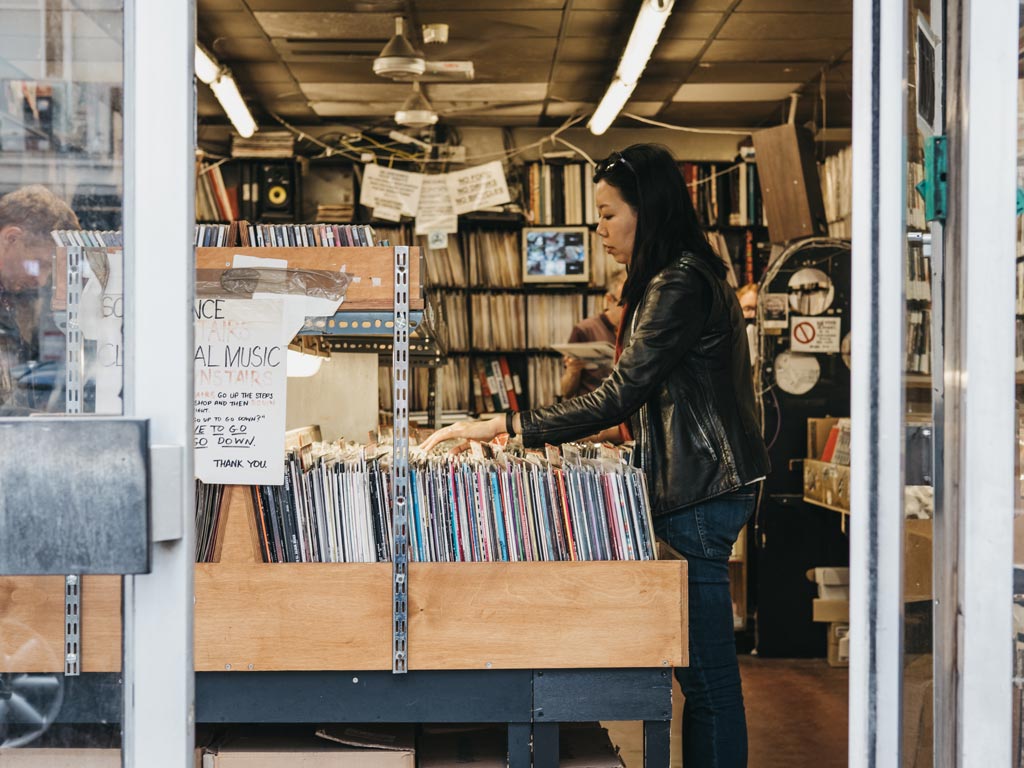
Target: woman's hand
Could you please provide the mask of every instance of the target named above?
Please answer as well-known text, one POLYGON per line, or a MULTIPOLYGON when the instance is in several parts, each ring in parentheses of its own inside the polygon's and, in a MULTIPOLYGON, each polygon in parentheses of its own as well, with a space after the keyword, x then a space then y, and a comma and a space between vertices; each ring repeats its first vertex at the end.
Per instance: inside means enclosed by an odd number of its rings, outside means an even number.
POLYGON ((441 442, 458 439, 467 440, 488 441, 505 431, 505 415, 500 415, 489 419, 472 421, 469 420, 458 422, 435 432, 426 439, 419 447, 428 452, 441 442))

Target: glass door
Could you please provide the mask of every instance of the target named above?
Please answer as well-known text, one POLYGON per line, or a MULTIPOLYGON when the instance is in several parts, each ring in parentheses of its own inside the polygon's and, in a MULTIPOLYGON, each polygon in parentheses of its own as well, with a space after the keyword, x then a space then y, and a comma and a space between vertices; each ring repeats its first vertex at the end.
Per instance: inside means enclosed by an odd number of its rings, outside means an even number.
POLYGON ((33 764, 114 764, 181 768, 192 760, 192 578, 191 485, 191 336, 193 137, 193 15, 191 4, 125 3, 112 0, 0 2, 0 498, 0 750, 32 751, 33 764))

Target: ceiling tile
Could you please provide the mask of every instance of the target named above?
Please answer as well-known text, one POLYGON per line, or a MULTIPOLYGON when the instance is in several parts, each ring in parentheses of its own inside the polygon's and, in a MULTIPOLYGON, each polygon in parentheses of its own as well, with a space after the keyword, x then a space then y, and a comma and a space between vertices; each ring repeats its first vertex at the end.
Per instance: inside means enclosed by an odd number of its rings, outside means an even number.
POLYGON ((310 101, 309 108, 320 117, 335 117, 340 118, 390 116, 402 107, 402 102, 364 101, 310 101))
POLYGON ((204 15, 209 12, 226 11, 247 11, 244 0, 197 0, 197 13, 200 19, 199 25, 201 30, 202 26, 201 21, 204 15))
POLYGON ((742 61, 811 62, 825 62, 842 53, 850 43, 848 40, 801 40, 798 45, 791 40, 714 40, 701 60, 710 62, 725 61, 737 62, 742 61))
POLYGON ((547 106, 546 113, 548 116, 567 117, 592 111, 596 106, 598 102, 564 101, 550 101, 547 106))
POLYGON ((274 63, 238 62, 232 66, 232 71, 236 79, 241 83, 246 82, 274 84, 283 83, 294 83, 294 77, 286 65, 274 63))
POLYGON ((672 81, 678 84, 680 79, 690 66, 690 60, 655 60, 648 63, 641 80, 641 84, 647 80, 667 80, 672 81))
POLYGON ((701 62, 688 79, 689 83, 769 82, 784 82, 795 81, 804 82, 816 76, 820 68, 819 63, 756 62, 701 62))
POLYGON ((672 61, 691 61, 696 58, 704 45, 704 40, 688 39, 663 39, 657 44, 651 60, 672 61))
POLYGON ((568 38, 562 41, 559 51, 559 61, 566 61, 599 62, 606 63, 611 61, 613 69, 619 54, 610 52, 605 48, 595 44, 593 40, 582 38, 568 38))
POLYGON ((631 98, 643 101, 654 101, 663 102, 669 100, 678 89, 678 82, 676 79, 668 80, 660 80, 648 77, 644 77, 637 85, 631 98))
POLYGON ((532 116, 523 116, 485 113, 481 115, 457 115, 443 118, 443 122, 458 126, 465 126, 484 127, 488 126, 501 127, 534 126, 538 124, 538 117, 532 116))
POLYGON ((769 124, 769 120, 775 122, 779 109, 778 105, 761 102, 729 102, 725 103, 706 103, 698 105, 678 103, 670 103, 658 115, 659 120, 677 125, 700 127, 755 127, 769 124))
POLYGON ((567 37, 585 37, 589 38, 600 37, 612 38, 628 36, 632 19, 630 12, 577 10, 575 8, 570 14, 566 30, 567 37))
POLYGON ((352 61, 342 61, 336 59, 321 61, 301 61, 291 60, 287 62, 288 68, 299 82, 328 83, 355 83, 366 82, 389 83, 372 74, 371 59, 352 61))
POLYGON ((549 85, 549 98, 571 101, 577 100, 596 101, 602 97, 607 87, 607 82, 554 82, 549 85))
POLYGON ((440 115, 446 117, 480 115, 497 116, 501 115, 510 116, 528 116, 539 117, 543 106, 542 102, 523 104, 508 104, 500 103, 477 105, 469 105, 459 102, 437 102, 434 106, 440 115))
POLYGON ((788 97, 788 95, 801 87, 802 83, 796 82, 784 83, 761 83, 687 83, 682 85, 672 97, 672 101, 696 103, 710 102, 777 101, 788 97))
POLYGON ((407 0, 244 0, 252 11, 290 11, 297 12, 308 11, 331 12, 372 12, 392 14, 404 14, 407 9, 407 0))
POLYGON ((582 80, 601 80, 610 79, 614 72, 614 62, 573 62, 559 61, 554 69, 552 79, 556 81, 568 82, 582 80))
POLYGON ((827 38, 844 40, 852 43, 852 16, 844 14, 800 13, 738 13, 731 15, 723 26, 716 39, 721 40, 805 40, 809 41, 827 38))
POLYGON ((412 92, 412 87, 408 84, 376 83, 332 83, 302 82, 301 87, 305 95, 310 102, 319 101, 404 101, 412 92))
POLYGON ((277 61, 278 57, 276 51, 269 41, 262 37, 242 38, 229 38, 215 39, 211 45, 213 55, 222 62, 229 62, 234 60, 257 61, 277 61))
POLYGON ((500 89, 491 84, 431 84, 427 89, 428 97, 440 101, 467 101, 490 102, 499 101, 503 102, 541 100, 545 98, 548 89, 547 84, 543 83, 502 83, 500 89))
MULTIPOLYGON (((508 10, 510 6, 509 0, 416 0, 416 9, 421 16, 426 13, 470 11, 489 11, 493 10, 502 11, 508 10)), ((565 0, 515 0, 514 7, 518 10, 544 10, 561 11, 565 4, 565 0)))
POLYGON ((660 111, 664 105, 664 101, 654 101, 630 100, 623 109, 623 112, 631 113, 643 117, 652 117, 660 111))
POLYGON ((239 12, 222 12, 202 13, 197 20, 197 37, 201 40, 210 40, 222 37, 261 37, 264 33, 262 27, 256 21, 250 12, 244 10, 239 12))
POLYGON ((673 13, 666 24, 661 38, 684 38, 705 40, 714 30, 721 20, 723 14, 712 12, 681 12, 673 13))
POLYGON ((450 11, 425 11, 421 9, 418 14, 421 23, 448 23, 450 30, 448 39, 500 39, 512 37, 558 37, 562 15, 561 11, 551 11, 521 10, 517 4, 506 3, 506 10, 450 11), (516 10, 509 10, 510 4, 516 10))
POLYGON ((820 0, 743 0, 739 10, 743 12, 796 12, 819 13, 852 13, 853 0, 829 0, 825 3, 820 0))
POLYGON ((258 12, 254 15, 269 37, 346 40, 376 40, 387 41, 394 33, 394 17, 387 13, 300 12, 258 12))

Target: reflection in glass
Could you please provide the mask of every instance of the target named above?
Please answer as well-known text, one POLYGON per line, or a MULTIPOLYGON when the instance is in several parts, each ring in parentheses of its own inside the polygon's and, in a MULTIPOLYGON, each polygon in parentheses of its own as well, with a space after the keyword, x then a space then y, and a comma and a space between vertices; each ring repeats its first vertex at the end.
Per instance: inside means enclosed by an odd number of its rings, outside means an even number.
MULTIPOLYGON (((123 2, 119 0, 41 0, 0 4, 0 417, 123 412, 122 295, 123 254, 121 249, 123 125, 123 2)), ((83 758, 74 751, 86 747, 120 750, 120 637, 116 631, 64 636, 73 627, 102 627, 104 605, 119 605, 120 580, 103 576, 76 580, 76 623, 64 616, 68 599, 64 577, 3 577, 0 563, 0 748, 57 749, 59 754, 36 752, 37 764, 78 764, 83 758), (81 676, 65 676, 78 668, 81 676)))

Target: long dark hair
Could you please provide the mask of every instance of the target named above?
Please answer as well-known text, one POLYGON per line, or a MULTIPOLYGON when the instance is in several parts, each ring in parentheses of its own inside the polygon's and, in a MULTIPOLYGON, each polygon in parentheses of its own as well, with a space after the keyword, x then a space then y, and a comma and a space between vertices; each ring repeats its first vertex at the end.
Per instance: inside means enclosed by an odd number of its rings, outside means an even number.
POLYGON ((636 211, 637 221, 633 252, 621 300, 633 309, 637 307, 649 282, 664 268, 678 259, 685 250, 705 261, 720 279, 726 276, 725 266, 709 244, 698 219, 683 177, 675 158, 667 147, 655 144, 635 144, 610 156, 598 165, 593 182, 604 181, 617 189, 626 203, 636 211))

